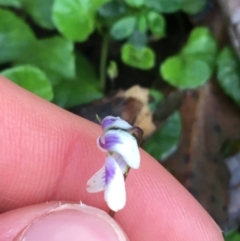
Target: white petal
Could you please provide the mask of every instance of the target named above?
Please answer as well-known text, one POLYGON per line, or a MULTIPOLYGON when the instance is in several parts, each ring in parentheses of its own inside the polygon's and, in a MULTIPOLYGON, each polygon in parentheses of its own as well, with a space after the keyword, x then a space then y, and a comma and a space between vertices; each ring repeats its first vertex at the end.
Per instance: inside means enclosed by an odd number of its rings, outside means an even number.
POLYGON ((105 164, 103 167, 90 178, 87 183, 87 191, 91 193, 103 191, 105 188, 105 164))
POLYGON ((107 184, 105 188, 104 197, 104 198, 108 205, 110 209, 116 212, 117 211, 121 209, 125 206, 126 200, 125 182, 124 179, 122 172, 119 166, 113 158, 107 158, 106 163, 106 167, 109 165, 111 165, 111 169, 114 168, 114 176, 107 184), (107 162, 112 162, 108 164, 107 162))
POLYGON ((103 131, 105 131, 111 128, 112 128, 116 127, 114 128, 128 129, 132 127, 132 125, 131 125, 127 122, 119 117, 108 116, 103 119, 101 124, 102 126, 103 131))
POLYGON ((128 169, 128 165, 127 164, 124 160, 122 156, 117 153, 114 153, 112 156, 116 161, 120 168, 123 174, 125 174, 128 169))
POLYGON ((138 145, 136 140, 132 135, 125 131, 121 130, 110 130, 105 133, 105 142, 107 146, 108 151, 115 152, 121 155, 128 166, 135 169, 139 168, 140 164, 140 155, 138 145), (111 142, 112 136, 117 136, 119 141, 111 142), (108 140, 110 141, 108 144, 108 140))

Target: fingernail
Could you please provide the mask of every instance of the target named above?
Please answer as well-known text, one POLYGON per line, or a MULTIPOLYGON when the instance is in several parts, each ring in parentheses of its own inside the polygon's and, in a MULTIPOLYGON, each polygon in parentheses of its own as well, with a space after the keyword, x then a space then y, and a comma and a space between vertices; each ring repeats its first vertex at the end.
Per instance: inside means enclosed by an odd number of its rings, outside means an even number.
POLYGON ((67 240, 76 241, 84 240, 97 241, 109 241, 107 240, 116 241, 126 241, 128 240, 126 236, 120 226, 105 212, 96 208, 91 207, 81 204, 64 204, 51 211, 51 212, 38 219, 33 222, 21 232, 15 240, 22 241, 63 241, 67 240))

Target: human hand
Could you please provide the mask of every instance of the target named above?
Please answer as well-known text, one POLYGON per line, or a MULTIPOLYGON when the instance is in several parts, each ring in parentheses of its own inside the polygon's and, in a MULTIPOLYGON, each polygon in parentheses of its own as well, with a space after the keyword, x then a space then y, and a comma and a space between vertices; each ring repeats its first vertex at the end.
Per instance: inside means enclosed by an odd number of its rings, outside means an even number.
MULTIPOLYGON (((107 211, 107 207, 104 202, 102 193, 90 194, 86 192, 86 182, 98 168, 104 163, 105 155, 96 148, 96 139, 101 133, 100 127, 51 104, 24 90, 0 76, 0 123, 1 127, 0 136, 0 209, 3 214, 0 215, 0 241, 19 240, 15 237, 26 227, 33 223, 28 229, 25 240, 106 240, 118 240, 116 233, 117 228, 110 217, 106 219, 99 211, 91 208, 87 211, 79 205, 67 204, 73 202, 79 203, 81 201, 87 205, 94 206, 107 211), (61 239, 56 239, 61 234, 61 239)), ((223 241, 221 231, 211 218, 186 190, 158 163, 145 152, 141 150, 141 166, 139 170, 131 170, 126 180, 127 200, 126 207, 115 215, 115 219, 121 226, 131 241, 161 240, 168 241, 223 241)))

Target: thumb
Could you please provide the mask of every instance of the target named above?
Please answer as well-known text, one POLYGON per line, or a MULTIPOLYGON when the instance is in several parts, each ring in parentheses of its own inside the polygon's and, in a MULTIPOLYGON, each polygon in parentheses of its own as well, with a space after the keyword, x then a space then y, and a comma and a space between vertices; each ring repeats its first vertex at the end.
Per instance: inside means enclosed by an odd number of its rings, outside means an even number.
POLYGON ((57 202, 52 202, 50 203, 40 204, 19 209, 7 212, 1 215, 0 216, 0 241, 8 241, 13 240, 18 241, 22 240, 27 241, 49 241, 47 240, 56 241, 63 241, 67 240, 76 241, 84 240, 99 241, 127 241, 126 236, 118 224, 106 213, 98 209, 80 204, 64 204, 57 202))

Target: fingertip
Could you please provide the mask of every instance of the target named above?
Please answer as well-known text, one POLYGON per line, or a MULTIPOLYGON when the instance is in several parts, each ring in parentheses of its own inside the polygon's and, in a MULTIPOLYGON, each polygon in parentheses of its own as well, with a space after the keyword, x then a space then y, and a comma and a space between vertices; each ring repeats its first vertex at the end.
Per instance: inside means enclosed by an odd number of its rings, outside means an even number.
MULTIPOLYGON (((2 157, 0 162, 1 190, 1 204, 0 208, 4 211, 23 206, 48 200, 67 200, 74 201, 83 200, 87 203, 100 207, 104 206, 102 194, 88 194, 85 189, 86 182, 91 176, 102 164, 105 156, 96 149, 96 139, 100 132, 100 128, 93 124, 61 109, 20 88, 12 83, 0 78, 1 82, 0 91, 3 101, 0 107, 2 128, 0 135, 2 142, 0 146, 2 157)), ((220 230, 211 218, 186 190, 158 163, 145 152, 141 152, 142 163, 140 169, 131 171, 127 180, 127 205, 116 217, 129 235, 132 240, 190 240, 219 241, 223 240, 220 230)), ((34 220, 44 213, 41 207, 32 206, 32 211, 27 212, 18 211, 20 215, 16 216, 16 210, 12 212, 14 219, 8 219, 8 225, 0 226, 0 234, 11 235, 22 225, 34 220)), ((0 240, 8 241, 13 239, 5 239, 0 236, 0 240)), ((4 220, 0 217, 0 222, 4 220)))
POLYGON ((140 240, 143 235, 146 237, 151 237, 151 240, 161 238, 166 241, 178 240, 188 241, 186 240, 205 241, 223 241, 223 236, 219 227, 205 210, 185 188, 164 168, 152 157, 147 153, 141 150, 141 156, 142 162, 139 170, 131 170, 126 180, 127 190, 127 204, 125 208, 115 216, 116 218, 132 240, 140 240), (131 232, 131 230, 136 230, 138 228, 139 232, 131 232))
POLYGON ((19 241, 38 241, 43 240, 47 241, 49 240, 54 241, 69 240, 76 241, 80 240, 103 241, 126 241, 128 240, 125 234, 121 228, 108 214, 101 210, 81 204, 65 204, 53 202, 52 203, 36 205, 29 207, 20 209, 6 213, 0 219, 2 225, 0 229, 0 240, 8 241, 12 240, 19 241), (21 219, 17 218, 21 215, 21 219))

